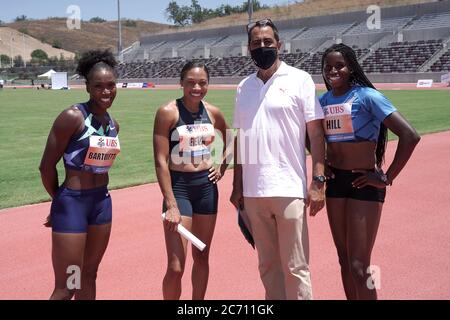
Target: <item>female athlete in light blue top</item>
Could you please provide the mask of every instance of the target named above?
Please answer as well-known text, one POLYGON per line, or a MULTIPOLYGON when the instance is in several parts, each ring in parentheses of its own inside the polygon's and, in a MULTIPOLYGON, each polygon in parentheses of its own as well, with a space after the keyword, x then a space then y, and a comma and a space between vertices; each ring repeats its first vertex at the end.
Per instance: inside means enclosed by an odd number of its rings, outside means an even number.
POLYGON ((329 221, 341 268, 342 279, 347 299, 377 299, 376 288, 367 284, 372 280, 368 271, 372 250, 376 236, 387 186, 391 185, 407 162, 420 138, 418 134, 396 109, 387 98, 377 91, 363 72, 352 49, 344 44, 336 44, 325 51, 322 60, 322 74, 328 91, 319 99, 325 114, 324 127, 327 143, 327 177, 326 202, 329 221), (387 127, 400 138, 394 159, 384 174, 382 168, 387 139, 387 127))
POLYGON ((108 243, 111 230, 112 210, 112 203, 107 187, 109 179, 108 172, 120 150, 118 135, 119 129, 118 123, 107 112, 116 97, 116 77, 114 69, 116 62, 113 55, 108 51, 90 51, 83 55, 78 64, 77 72, 86 79, 86 89, 90 97, 87 103, 77 104, 63 111, 56 119, 50 132, 41 162, 40 168, 43 185, 52 198, 51 212, 45 225, 52 228, 52 259, 55 276, 55 287, 50 299, 61 300, 71 299, 75 295, 75 299, 96 299, 96 281, 97 271, 108 243), (66 176, 64 182, 59 186, 56 165, 63 158, 66 176), (80 281, 67 281, 71 279, 80 281))

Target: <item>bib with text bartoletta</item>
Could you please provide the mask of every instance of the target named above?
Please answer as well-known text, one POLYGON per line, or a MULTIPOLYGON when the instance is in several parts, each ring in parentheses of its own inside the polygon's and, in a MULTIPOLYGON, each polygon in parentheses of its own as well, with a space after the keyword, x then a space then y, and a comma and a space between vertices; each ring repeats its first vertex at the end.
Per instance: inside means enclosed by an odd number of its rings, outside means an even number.
POLYGON ((94 173, 106 173, 112 165, 116 157, 120 151, 120 145, 118 137, 94 136, 90 136, 90 141, 89 148, 86 155, 84 162, 84 166, 94 173))
POLYGON ((353 100, 345 103, 339 104, 328 105, 324 107, 324 126, 325 136, 328 142, 351 141, 355 139, 354 130, 352 122, 352 104, 353 100))

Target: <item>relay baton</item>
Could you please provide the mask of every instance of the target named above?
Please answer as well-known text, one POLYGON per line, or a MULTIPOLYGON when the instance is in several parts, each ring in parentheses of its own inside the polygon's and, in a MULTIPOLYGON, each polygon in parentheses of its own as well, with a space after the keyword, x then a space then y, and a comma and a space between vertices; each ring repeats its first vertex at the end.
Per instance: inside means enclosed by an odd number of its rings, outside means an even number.
MULTIPOLYGON (((178 224, 177 227, 177 232, 186 239, 188 240, 196 247, 201 251, 202 251, 205 249, 206 245, 199 239, 183 226, 184 225, 178 224)), ((163 220, 165 219, 165 213, 162 214, 163 220)))

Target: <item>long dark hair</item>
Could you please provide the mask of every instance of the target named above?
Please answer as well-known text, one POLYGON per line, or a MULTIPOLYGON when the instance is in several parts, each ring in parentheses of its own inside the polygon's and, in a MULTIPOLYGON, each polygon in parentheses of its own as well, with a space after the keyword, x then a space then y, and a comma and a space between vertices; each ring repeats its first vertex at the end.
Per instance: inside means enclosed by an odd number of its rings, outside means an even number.
MULTIPOLYGON (((349 80, 353 84, 372 88, 376 90, 375 86, 371 82, 367 77, 364 72, 362 68, 358 62, 356 55, 353 49, 346 45, 341 43, 342 44, 334 44, 323 53, 321 67, 322 65, 322 74, 327 90, 329 91, 332 89, 329 83, 327 82, 323 72, 324 65, 326 56, 332 52, 337 52, 341 53, 347 63, 348 66, 352 73, 349 80)), ((377 167, 381 168, 384 161, 384 158, 387 145, 387 128, 381 121, 377 144, 376 153, 376 161, 377 167)))

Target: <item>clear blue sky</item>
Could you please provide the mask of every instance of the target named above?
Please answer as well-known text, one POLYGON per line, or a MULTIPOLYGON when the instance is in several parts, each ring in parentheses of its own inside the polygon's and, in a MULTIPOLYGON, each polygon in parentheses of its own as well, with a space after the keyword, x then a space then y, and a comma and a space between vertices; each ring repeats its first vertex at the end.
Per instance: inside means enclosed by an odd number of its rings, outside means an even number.
MULTIPOLYGON (((17 0, 0 0, 0 19, 4 22, 11 22, 18 16, 25 15, 29 18, 40 19, 50 17, 66 17, 70 14, 65 13, 69 5, 78 5, 81 10, 81 19, 86 20, 98 16, 107 20, 117 20, 117 0, 17 0)), ((124 18, 139 19, 163 23, 170 23, 166 20, 165 9, 170 1, 152 0, 120 0, 121 6, 121 16, 124 18)), ((223 4, 229 4, 234 6, 247 1, 245 0, 197 0, 202 7, 211 8, 216 8, 223 4)), ((272 6, 277 4, 280 5, 297 2, 294 0, 259 0, 261 4, 272 6)), ((174 0, 180 5, 190 5, 192 0, 174 0)))

